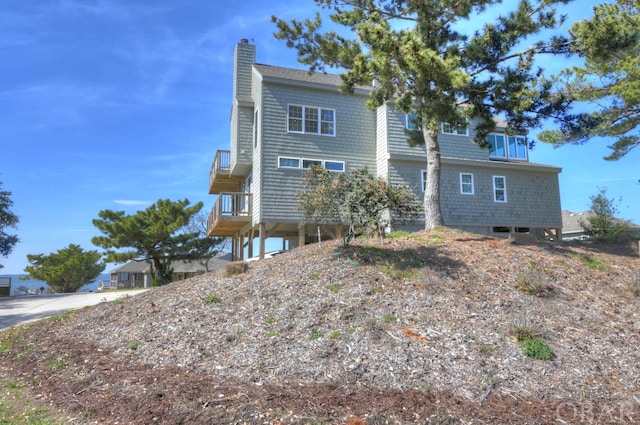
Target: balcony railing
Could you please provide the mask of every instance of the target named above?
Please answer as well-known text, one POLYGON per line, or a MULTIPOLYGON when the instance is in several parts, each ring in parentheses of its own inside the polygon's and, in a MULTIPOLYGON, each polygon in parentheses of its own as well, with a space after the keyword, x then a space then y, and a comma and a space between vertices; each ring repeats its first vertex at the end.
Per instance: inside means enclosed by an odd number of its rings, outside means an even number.
POLYGON ((231 193, 220 193, 218 198, 208 218, 207 232, 209 236, 217 236, 224 237, 233 236, 245 225, 251 222, 252 208, 252 194, 248 193, 235 192, 231 193))
POLYGON ((230 175, 230 169, 231 155, 229 150, 218 150, 211 167, 209 178, 209 194, 215 194, 223 192, 230 192, 239 190, 240 186, 240 179, 230 175))

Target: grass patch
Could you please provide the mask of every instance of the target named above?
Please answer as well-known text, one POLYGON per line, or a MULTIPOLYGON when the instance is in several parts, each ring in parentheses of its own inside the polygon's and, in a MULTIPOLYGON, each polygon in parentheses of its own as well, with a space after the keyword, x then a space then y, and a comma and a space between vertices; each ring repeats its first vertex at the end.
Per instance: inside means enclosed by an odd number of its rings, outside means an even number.
POLYGON ((214 293, 210 294, 209 294, 201 299, 207 303, 215 303, 213 304, 220 303, 221 301, 221 297, 214 293))
POLYGON ((481 354, 486 355, 490 355, 494 353, 496 349, 496 348, 494 345, 490 344, 484 344, 480 346, 479 351, 481 354))
POLYGON ((332 284, 327 286, 327 289, 332 292, 336 292, 340 291, 341 287, 341 286, 336 284, 332 284))
POLYGON ((265 324, 269 325, 273 325, 277 323, 278 321, 278 319, 274 317, 269 317, 264 320, 265 324))
POLYGON ((551 360, 554 356, 554 352, 541 338, 538 337, 524 340, 519 344, 522 349, 524 354, 529 357, 540 360, 551 360))
POLYGON ((48 367, 54 372, 59 370, 66 366, 69 362, 69 361, 64 359, 60 357, 58 357, 48 362, 48 367))
POLYGON ((336 339, 340 338, 341 334, 340 332, 336 331, 328 335, 329 339, 336 339))
POLYGON ((309 273, 309 277, 312 279, 317 279, 321 277, 321 273, 317 271, 316 271, 309 273))
POLYGON ((534 262, 530 262, 526 269, 524 271, 520 272, 516 283, 517 288, 521 291, 528 294, 541 297, 545 297, 549 295, 553 292, 553 287, 551 284, 551 278, 543 268, 534 262))
POLYGON ((127 348, 131 350, 137 350, 137 347, 138 349, 140 343, 138 341, 134 341, 129 344, 127 348))
POLYGON ((266 331, 265 336, 269 337, 273 337, 277 336, 277 332, 273 331, 269 331, 271 332, 267 332, 266 331))
POLYGON ((385 323, 392 323, 397 321, 397 316, 396 316, 392 314, 388 314, 384 316, 383 319, 385 323))
POLYGON ((315 340, 320 339, 323 335, 322 333, 316 330, 312 330, 309 337, 310 340, 315 340))
POLYGON ((595 270, 604 271, 608 269, 608 266, 600 259, 596 256, 592 254, 586 254, 574 254, 573 256, 580 260, 584 264, 589 268, 595 270))
POLYGON ((536 333, 532 329, 527 326, 517 326, 512 328, 511 328, 510 332, 516 339, 519 342, 536 338, 536 333))
POLYGON ((10 382, 0 394, 0 425, 61 425, 67 422, 61 420, 55 419, 51 412, 41 407, 36 407, 31 404, 31 400, 25 395, 23 388, 27 385, 22 383, 10 382))
POLYGON ((389 239, 391 239, 404 238, 409 237, 409 232, 400 230, 398 230, 396 231, 391 232, 385 236, 389 239))
POLYGON ((126 298, 118 298, 113 300, 112 299, 112 304, 117 305, 124 304, 126 302, 126 298))

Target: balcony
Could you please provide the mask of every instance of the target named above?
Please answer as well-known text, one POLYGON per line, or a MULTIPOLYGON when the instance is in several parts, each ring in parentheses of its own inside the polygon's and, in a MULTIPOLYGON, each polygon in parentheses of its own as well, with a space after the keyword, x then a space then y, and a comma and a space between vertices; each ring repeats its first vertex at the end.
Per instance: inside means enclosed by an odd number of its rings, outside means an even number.
POLYGON ((242 178, 240 177, 231 176, 230 171, 230 151, 222 150, 217 151, 210 171, 209 180, 209 194, 219 194, 223 192, 237 192, 240 188, 242 178))
POLYGON ((209 216, 207 226, 207 232, 208 236, 227 237, 235 236, 240 229, 244 226, 251 223, 252 207, 252 194, 248 193, 234 192, 232 193, 220 193, 218 198, 209 216))

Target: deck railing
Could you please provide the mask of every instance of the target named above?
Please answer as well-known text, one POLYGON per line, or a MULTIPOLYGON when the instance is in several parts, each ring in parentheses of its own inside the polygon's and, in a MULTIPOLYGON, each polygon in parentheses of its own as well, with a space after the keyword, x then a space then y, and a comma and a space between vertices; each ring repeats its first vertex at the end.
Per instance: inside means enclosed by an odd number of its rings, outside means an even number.
POLYGON ((220 220, 225 221, 249 221, 252 213, 252 193, 234 192, 230 193, 220 193, 208 219, 208 228, 209 234, 212 229, 220 220))
POLYGON ((231 161, 230 151, 226 150, 217 150, 210 172, 210 181, 212 182, 217 174, 221 172, 228 172, 230 169, 230 159, 231 161))

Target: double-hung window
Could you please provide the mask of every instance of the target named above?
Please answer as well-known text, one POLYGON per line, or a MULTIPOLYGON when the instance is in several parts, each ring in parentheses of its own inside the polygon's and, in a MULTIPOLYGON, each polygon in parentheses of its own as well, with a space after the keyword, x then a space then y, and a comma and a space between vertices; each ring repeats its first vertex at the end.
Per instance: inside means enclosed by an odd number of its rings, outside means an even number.
POLYGON ((469 173, 460 173, 460 188, 461 194, 472 195, 474 194, 474 185, 473 174, 469 173))
POLYGON ((421 184, 422 192, 424 192, 426 191, 427 179, 427 170, 422 170, 421 173, 421 184))
POLYGON ((335 136, 335 110, 322 108, 289 104, 288 109, 287 128, 288 132, 310 134, 315 134, 331 136, 335 136))
POLYGON ((506 178, 503 176, 493 176, 493 180, 494 200, 496 202, 507 202, 506 182, 506 178))
POLYGON ((528 149, 526 139, 522 136, 509 136, 502 134, 491 134, 488 136, 488 140, 490 147, 490 158, 497 159, 509 159, 526 161, 528 158, 528 149))

